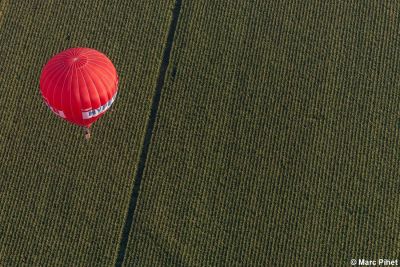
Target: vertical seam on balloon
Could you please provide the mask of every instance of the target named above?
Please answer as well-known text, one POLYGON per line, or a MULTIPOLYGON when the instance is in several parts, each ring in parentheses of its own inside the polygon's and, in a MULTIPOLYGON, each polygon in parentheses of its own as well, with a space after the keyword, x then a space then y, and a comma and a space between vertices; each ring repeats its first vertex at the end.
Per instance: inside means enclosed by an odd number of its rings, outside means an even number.
MULTIPOLYGON (((54 87, 52 97, 51 99, 51 103, 55 104, 54 103, 54 96, 55 92, 57 89, 57 87, 58 83, 54 86, 55 88, 54 87)), ((61 96, 62 94, 62 93, 66 79, 68 75, 69 71, 69 68, 66 73, 65 74, 65 75, 61 91, 61 96)), ((60 78, 61 80, 61 77, 60 78)), ((62 103, 61 104, 62 106, 62 103)))
MULTIPOLYGON (((63 88, 60 95, 60 100, 61 106, 63 110, 62 111, 64 112, 64 116, 66 112, 65 113, 63 102, 64 102, 63 89, 65 88, 63 88)), ((68 72, 71 68, 72 69, 70 78, 71 80, 70 84, 71 86, 73 82, 72 77, 73 79, 73 65, 70 65, 68 72)), ((70 87, 70 91, 72 91, 71 89, 70 87)), ((70 107, 71 109, 71 104, 70 107)), ((67 74, 66 76, 68 76, 67 74)))
MULTIPOLYGON (((78 70, 81 72, 81 73, 83 80, 85 84, 86 89, 89 96, 89 100, 91 109, 93 109, 93 107, 92 100, 91 100, 89 91, 88 86, 86 82, 85 76, 84 75, 81 69, 78 70)), ((81 110, 81 115, 82 113, 82 108, 81 110)), ((83 120, 83 115, 82 118, 83 120)))
MULTIPOLYGON (((96 85, 92 77, 90 72, 87 72, 88 78, 90 78, 91 81, 93 85, 93 91, 95 91, 99 100, 101 106, 101 101, 98 91, 97 93, 96 85)), ((94 107, 91 101, 92 107, 92 109, 96 108, 94 107)))
MULTIPOLYGON (((95 77, 99 78, 97 80, 101 83, 107 94, 107 99, 109 99, 109 97, 110 97, 107 89, 105 88, 107 88, 107 84, 105 84, 102 78, 101 76, 100 78, 100 74, 99 76, 97 70, 96 70, 92 73, 96 76, 95 77)), ((107 101, 103 103, 101 103, 101 99, 99 95, 100 101, 100 106, 104 105, 107 101)))
MULTIPOLYGON (((70 90, 69 105, 71 110, 70 114, 71 112, 72 119, 76 120, 75 119, 74 109, 72 107, 72 83, 73 85, 72 80, 72 76, 71 78, 70 87, 69 92, 70 90)), ((73 63, 71 66, 72 70, 73 70, 75 66, 73 63)))
MULTIPOLYGON (((77 80, 78 88, 77 88, 79 92, 78 94, 79 96, 79 101, 78 99, 79 105, 76 105, 79 107, 80 111, 82 106, 81 95, 81 90, 80 90, 81 88, 78 77, 78 70, 81 70, 77 67, 75 67, 76 78, 77 80)), ((78 119, 83 121, 83 118, 78 119)), ((81 115, 81 111, 79 112, 81 115)), ((75 89, 76 91, 76 88, 75 89)))
MULTIPOLYGON (((107 78, 108 81, 112 81, 111 82, 114 86, 115 88, 115 76, 117 76, 116 69, 114 73, 111 72, 106 68, 103 69, 106 69, 108 74, 107 75, 103 75, 107 78)), ((107 92, 108 98, 112 97, 114 93, 114 92, 110 94, 109 95, 107 90, 107 92)), ((96 66, 101 67, 103 67, 97 64, 95 64, 96 66)), ((106 67, 108 65, 104 66, 106 67)))
POLYGON ((101 68, 101 69, 106 71, 107 75, 110 75, 111 77, 115 76, 115 73, 110 72, 107 68, 107 65, 109 64, 101 65, 96 63, 92 60, 90 61, 91 63, 92 64, 100 68, 101 68))
MULTIPOLYGON (((46 95, 48 90, 47 89, 44 85, 49 81, 53 81, 54 78, 58 78, 57 77, 57 75, 53 75, 56 73, 61 70, 63 69, 61 68, 59 69, 56 70, 58 71, 54 71, 48 74, 46 74, 45 78, 39 84, 40 88, 42 89, 43 95, 46 95), (46 89, 46 91, 43 90, 46 89), (43 86, 40 86, 41 85, 43 86)), ((58 82, 54 85, 58 85, 59 81, 60 81, 61 77, 58 77, 59 78, 55 80, 58 82)))
POLYGON ((51 78, 48 77, 55 78, 51 76, 58 71, 62 69, 62 66, 57 64, 58 65, 54 64, 51 64, 55 66, 54 67, 50 65, 46 67, 47 70, 49 66, 53 67, 51 69, 47 71, 46 76, 40 81, 43 83, 51 78))
MULTIPOLYGON (((65 85, 65 82, 68 76, 69 70, 70 72, 71 67, 70 66, 65 74, 65 76, 63 84, 61 90, 61 95, 60 93, 61 97, 61 101, 63 100, 63 93, 65 85)), ((62 104, 63 106, 63 102, 61 102, 61 106, 62 104)), ((64 109, 64 114, 66 113, 64 109)))
POLYGON ((90 61, 88 58, 88 63, 89 61, 93 64, 99 67, 104 69, 105 71, 111 75, 111 77, 115 75, 115 73, 110 72, 107 68, 107 66, 111 66, 112 62, 108 63, 110 62, 104 61, 99 61, 97 58, 97 60, 93 58, 90 58, 90 61), (103 65, 102 65, 95 63, 97 61, 99 63, 101 62, 105 64, 103 65))
POLYGON ((97 58, 88 58, 88 63, 92 64, 98 67, 107 72, 110 76, 110 78, 116 76, 116 71, 115 69, 115 73, 110 72, 107 67, 109 66, 113 66, 112 62, 110 60, 106 61, 101 61, 97 58), (97 64, 95 61, 104 63, 104 65, 97 64))

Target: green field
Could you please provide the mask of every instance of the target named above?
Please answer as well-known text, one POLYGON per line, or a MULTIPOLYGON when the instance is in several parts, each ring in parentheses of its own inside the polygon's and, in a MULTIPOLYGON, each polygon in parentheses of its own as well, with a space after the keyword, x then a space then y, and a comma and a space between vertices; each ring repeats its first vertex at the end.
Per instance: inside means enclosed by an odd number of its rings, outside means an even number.
POLYGON ((147 1, 142 3, 129 1, 115 5, 113 1, 74 1, 74 5, 66 4, 60 5, 58 1, 15 1, 7 6, 0 31, 0 86, 2 93, 0 100, 1 129, 0 138, 0 266, 109 266, 114 264, 128 205, 135 172, 153 96, 173 7, 173 1, 147 1), (93 138, 87 143, 83 138, 81 130, 55 117, 43 103, 38 89, 40 72, 46 61, 57 52, 72 46, 89 46, 104 52, 112 59, 120 76, 120 92, 112 113, 107 114, 93 126, 93 138))
POLYGON ((351 259, 396 259, 399 253, 400 217, 399 187, 400 183, 400 108, 399 19, 400 3, 385 1, 209 1, 78 1, 61 3, 54 1, 4 1, 0 2, 0 181, 0 266, 220 266, 351 266, 351 259), (59 51, 73 46, 88 46, 106 53, 114 63, 120 77, 119 93, 113 109, 94 124, 92 138, 86 143, 80 129, 56 118, 43 103, 38 88, 40 72, 47 59, 59 51))

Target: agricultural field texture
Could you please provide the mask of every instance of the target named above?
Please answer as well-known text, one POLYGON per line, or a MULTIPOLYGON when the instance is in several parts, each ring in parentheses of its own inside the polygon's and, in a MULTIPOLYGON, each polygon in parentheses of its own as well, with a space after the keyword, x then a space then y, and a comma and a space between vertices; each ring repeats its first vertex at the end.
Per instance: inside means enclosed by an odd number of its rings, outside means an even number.
POLYGON ((399 253, 400 221, 400 108, 399 3, 386 1, 297 1, 293 0, 195 1, 8 1, 0 0, 0 208, 0 266, 351 266, 354 260, 396 259, 399 253), (67 48, 79 46, 90 47, 106 53, 115 65, 120 77, 119 93, 111 111, 93 125, 93 136, 88 142, 83 139, 80 129, 55 117, 43 103, 37 86, 41 70, 49 57, 67 48))
POLYGON ((171 17, 172 1, 129 1, 78 1, 30 1, 10 1, 3 12, 2 25, 0 31, 0 86, 2 93, 0 101, 0 266, 114 266, 122 231, 128 207, 136 170, 150 109, 171 17), (43 66, 50 57, 62 50, 76 46, 93 47, 107 54, 115 65, 120 77, 120 88, 118 98, 114 104, 114 111, 103 116, 93 127, 93 137, 88 143, 84 140, 80 129, 59 119, 45 106, 39 91, 39 77, 43 66))

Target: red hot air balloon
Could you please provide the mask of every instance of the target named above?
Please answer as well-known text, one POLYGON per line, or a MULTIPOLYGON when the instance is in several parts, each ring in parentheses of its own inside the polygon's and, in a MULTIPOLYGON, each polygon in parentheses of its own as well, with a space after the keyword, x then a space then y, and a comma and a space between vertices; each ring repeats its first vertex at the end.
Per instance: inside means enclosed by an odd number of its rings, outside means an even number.
POLYGON ((118 88, 118 76, 115 68, 112 62, 102 53, 96 50, 88 48, 71 48, 61 52, 50 59, 44 67, 40 79, 40 90, 44 100, 47 105, 55 114, 71 123, 84 127, 86 134, 86 138, 90 137, 89 129, 92 123, 99 119, 115 100, 118 88))

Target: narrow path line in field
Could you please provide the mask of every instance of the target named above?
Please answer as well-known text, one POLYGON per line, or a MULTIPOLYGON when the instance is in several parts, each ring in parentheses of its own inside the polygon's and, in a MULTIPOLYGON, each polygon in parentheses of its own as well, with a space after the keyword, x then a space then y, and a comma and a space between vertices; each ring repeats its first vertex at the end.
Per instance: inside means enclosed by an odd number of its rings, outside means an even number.
POLYGON ((182 0, 176 0, 172 15, 172 19, 169 30, 166 43, 163 54, 163 58, 160 67, 155 93, 153 97, 150 115, 147 123, 147 127, 141 152, 131 196, 128 210, 122 234, 115 266, 122 266, 125 256, 130 232, 133 230, 133 220, 143 174, 147 158, 147 156, 157 114, 157 112, 161 96, 161 91, 163 87, 166 73, 169 63, 170 55, 174 39, 174 37, 181 8, 182 0))

